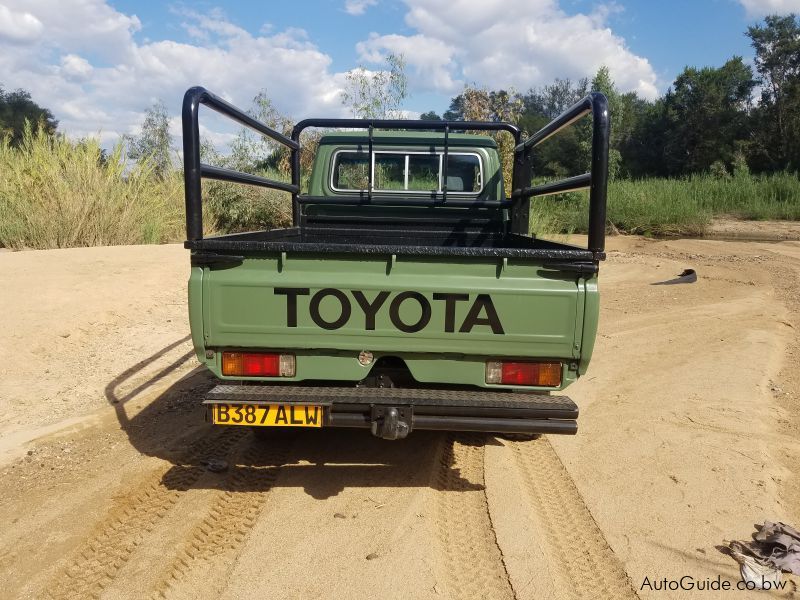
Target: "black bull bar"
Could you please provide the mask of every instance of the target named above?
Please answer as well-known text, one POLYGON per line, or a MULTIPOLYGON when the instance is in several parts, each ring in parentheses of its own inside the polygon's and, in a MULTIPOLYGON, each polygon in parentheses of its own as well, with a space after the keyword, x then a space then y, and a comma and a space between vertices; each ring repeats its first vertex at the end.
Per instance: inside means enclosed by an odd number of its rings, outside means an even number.
POLYGON ((280 385, 218 385, 207 393, 203 404, 322 406, 324 411, 323 426, 329 427, 369 428, 373 435, 386 439, 398 439, 406 437, 412 430, 433 430, 537 434, 575 434, 577 430, 578 407, 569 397, 544 394, 501 391, 470 391, 443 389, 353 387, 323 387, 280 385))

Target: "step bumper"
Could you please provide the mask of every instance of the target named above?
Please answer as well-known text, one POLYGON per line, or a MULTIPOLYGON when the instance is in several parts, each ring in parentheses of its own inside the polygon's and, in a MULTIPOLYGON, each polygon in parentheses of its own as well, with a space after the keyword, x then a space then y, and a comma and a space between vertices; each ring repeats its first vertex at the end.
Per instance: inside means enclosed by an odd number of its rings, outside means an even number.
POLYGON ((220 404, 246 405, 251 404, 314 405, 324 407, 324 427, 340 427, 369 428, 375 435, 389 439, 403 437, 413 430, 435 430, 503 433, 556 434, 575 434, 577 430, 578 407, 569 397, 543 394, 473 390, 467 391, 446 389, 303 386, 284 385, 218 385, 208 392, 204 400, 205 405, 220 404))

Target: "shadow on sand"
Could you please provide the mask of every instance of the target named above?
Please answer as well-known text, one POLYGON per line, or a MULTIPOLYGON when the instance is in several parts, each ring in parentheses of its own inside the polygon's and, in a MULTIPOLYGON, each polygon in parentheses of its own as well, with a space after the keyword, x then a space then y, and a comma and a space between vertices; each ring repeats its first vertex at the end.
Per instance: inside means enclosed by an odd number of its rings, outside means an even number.
POLYGON ((282 486, 301 487, 314 498, 329 498, 350 487, 429 487, 440 490, 463 491, 483 489, 483 481, 471 481, 461 476, 453 458, 453 445, 481 446, 498 443, 494 437, 482 434, 452 434, 426 431, 414 432, 405 440, 390 442, 372 437, 365 429, 330 429, 274 428, 257 437, 248 427, 215 427, 206 421, 202 396, 218 382, 205 368, 199 367, 173 383, 146 402, 147 393, 192 358, 193 352, 183 354, 147 377, 152 366, 186 342, 188 337, 176 341, 121 373, 105 386, 105 395, 130 443, 140 453, 165 460, 172 464, 163 477, 163 484, 171 489, 211 488, 232 491, 257 491, 282 486))

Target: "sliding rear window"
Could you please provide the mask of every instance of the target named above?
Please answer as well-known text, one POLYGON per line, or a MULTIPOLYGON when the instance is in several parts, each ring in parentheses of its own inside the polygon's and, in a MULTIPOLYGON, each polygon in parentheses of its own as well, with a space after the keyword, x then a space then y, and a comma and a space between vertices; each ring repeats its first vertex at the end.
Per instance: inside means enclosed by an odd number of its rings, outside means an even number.
MULTIPOLYGON (((436 193, 442 191, 442 173, 443 153, 376 151, 374 155, 373 178, 373 191, 388 192, 436 193)), ((347 151, 337 151, 334 156, 331 177, 331 189, 338 192, 355 192, 367 190, 369 178, 369 154, 365 152, 347 151)), ((447 192, 452 193, 478 195, 483 187, 483 173, 482 162, 479 155, 474 153, 448 152, 447 192)))

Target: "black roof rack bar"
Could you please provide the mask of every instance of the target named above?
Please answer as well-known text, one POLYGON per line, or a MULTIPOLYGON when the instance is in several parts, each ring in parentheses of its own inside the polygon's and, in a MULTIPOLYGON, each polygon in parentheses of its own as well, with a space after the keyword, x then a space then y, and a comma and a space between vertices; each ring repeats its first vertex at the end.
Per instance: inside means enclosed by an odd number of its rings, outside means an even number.
POLYGON ((461 131, 508 131, 514 138, 515 144, 519 144, 521 137, 521 130, 511 123, 503 122, 456 121, 413 120, 391 119, 340 119, 312 118, 298 122, 293 129, 291 138, 298 143, 300 134, 305 129, 311 127, 355 129, 366 129, 371 126, 377 129, 430 130, 439 131, 444 131, 448 126, 450 130, 461 131))
POLYGON ((591 173, 584 174, 556 181, 525 188, 512 192, 511 199, 524 198, 529 198, 533 196, 542 196, 586 189, 590 187, 591 183, 591 173))
MULTIPOLYGON (((367 194, 355 195, 319 196, 297 195, 298 204, 330 204, 353 205, 363 203, 367 198, 367 194)), ((416 198, 404 196, 398 198, 378 196, 374 196, 370 202, 374 205, 405 206, 434 206, 441 205, 441 200, 436 198, 416 198)), ((491 207, 506 208, 511 206, 511 201, 491 201, 471 199, 455 199, 451 197, 447 202, 447 207, 462 207, 466 208, 479 207, 491 207)))
POLYGON ((529 197, 565 192, 588 187, 590 191, 589 198, 589 216, 588 249, 597 254, 604 252, 607 196, 609 144, 610 136, 610 120, 607 97, 599 92, 591 92, 523 142, 515 146, 515 168, 520 167, 520 171, 514 176, 514 188, 510 197, 515 200, 513 215, 512 230, 519 233, 527 233, 529 214, 528 205, 522 205, 529 197), (589 173, 554 182, 532 187, 521 185, 524 180, 530 182, 531 152, 535 147, 588 114, 592 115, 591 169, 589 173))
POLYGON ((373 142, 373 126, 369 124, 368 131, 369 138, 368 147, 368 189, 367 187, 368 202, 372 203, 372 196, 374 180, 374 165, 373 142))
POLYGON ((228 169, 213 166, 201 163, 201 176, 211 179, 240 183, 275 189, 292 193, 297 193, 300 191, 299 187, 292 184, 268 179, 250 174, 228 169))
POLYGON ((448 172, 448 152, 449 136, 450 126, 446 122, 444 130, 444 152, 442 158, 443 162, 440 175, 442 179, 441 187, 442 195, 442 204, 447 204, 447 194, 448 188, 447 184, 448 172))
POLYGON ((223 115, 272 139, 296 152, 300 145, 295 141, 274 130, 202 87, 197 86, 189 89, 184 96, 182 108, 186 226, 188 240, 199 240, 203 238, 202 206, 202 195, 201 180, 204 175, 215 179, 257 185, 291 192, 296 195, 295 187, 299 192, 299 184, 293 179, 290 190, 287 184, 266 179, 227 169, 223 169, 200 164, 199 108, 202 104, 223 115))

